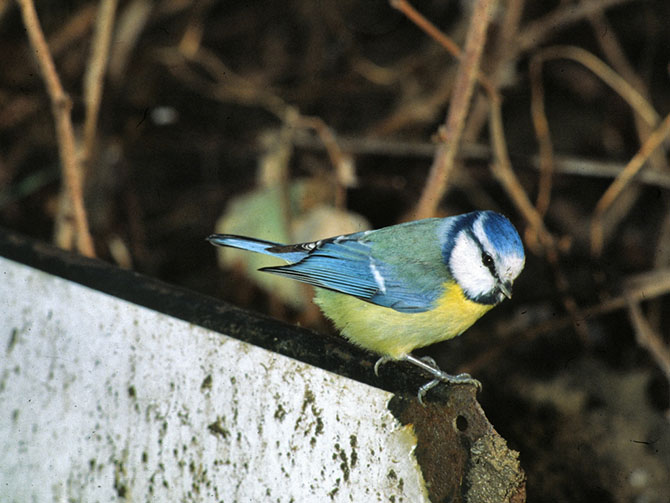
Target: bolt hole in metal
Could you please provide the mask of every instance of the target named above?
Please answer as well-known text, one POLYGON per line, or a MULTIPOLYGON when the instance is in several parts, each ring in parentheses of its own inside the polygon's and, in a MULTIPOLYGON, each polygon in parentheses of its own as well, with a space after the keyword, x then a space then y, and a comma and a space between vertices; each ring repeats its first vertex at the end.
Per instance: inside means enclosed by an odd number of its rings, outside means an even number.
POLYGON ((469 425, 469 423, 466 417, 462 415, 458 415, 455 420, 455 425, 457 430, 463 432, 468 429, 469 425))

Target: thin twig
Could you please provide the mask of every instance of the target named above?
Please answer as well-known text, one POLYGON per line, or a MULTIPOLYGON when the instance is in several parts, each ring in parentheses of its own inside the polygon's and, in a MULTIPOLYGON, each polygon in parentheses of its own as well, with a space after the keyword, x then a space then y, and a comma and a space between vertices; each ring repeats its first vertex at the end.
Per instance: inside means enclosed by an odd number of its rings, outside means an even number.
POLYGON ((538 193, 536 201, 536 206, 537 210, 541 215, 545 215, 550 203, 554 168, 553 146, 544 104, 544 88, 542 80, 542 60, 537 58, 532 58, 529 69, 531 84, 531 115, 539 147, 540 177, 538 193))
POLYGON ((189 18, 190 18, 179 43, 179 49, 182 53, 192 55, 197 53, 201 46, 205 24, 204 20, 213 0, 202 0, 195 2, 192 9, 190 9, 189 18))
POLYGON ((86 105, 82 155, 81 153, 82 164, 86 170, 90 161, 95 143, 96 129, 100 106, 105 73, 109 56, 109 50, 113 31, 117 0, 101 0, 98 12, 93 43, 84 83, 84 101, 86 105))
POLYGON ((335 207, 341 210, 346 210, 346 192, 347 180, 351 178, 351 171, 352 161, 350 157, 344 153, 338 142, 335 132, 319 117, 302 116, 298 114, 297 118, 292 125, 302 128, 313 129, 320 139, 327 152, 332 165, 335 169, 335 207))
POLYGON ((491 107, 490 124, 492 141, 496 158, 495 162, 491 163, 491 168, 494 175, 501 183, 519 210, 531 227, 532 234, 526 234, 526 242, 539 253, 538 241, 542 245, 547 261, 552 268, 557 289, 561 295, 562 301, 566 310, 575 321, 573 325, 578 334, 583 340, 587 340, 586 328, 576 321, 581 317, 581 312, 573 296, 570 292, 570 285, 560 266, 559 251, 555 239, 546 228, 541 215, 532 204, 518 179, 512 169, 507 150, 502 120, 501 103, 497 100, 491 100, 491 107))
MULTIPOLYGON (((407 0, 390 0, 391 6, 400 11, 410 20, 438 43, 444 47, 449 53, 457 59, 461 60, 463 56, 463 52, 457 44, 413 7, 407 0)), ((496 86, 491 81, 488 77, 481 72, 478 67, 477 72, 477 78, 482 86, 487 89, 489 93, 494 92, 496 86)), ((475 19, 475 15, 473 11, 473 20, 475 19)))
MULTIPOLYGON (((437 147, 434 143, 370 137, 366 138, 338 136, 338 142, 343 151, 358 155, 373 155, 396 156, 419 158, 432 158, 435 154, 437 147)), ((569 156, 555 155, 554 160, 554 173, 569 176, 610 179, 616 178, 625 167, 623 163, 594 160, 569 156)), ((467 161, 490 161, 492 157, 492 150, 489 146, 479 143, 463 144, 456 159, 467 161)), ((648 170, 642 170, 633 182, 670 190, 670 174, 648 170)), ((322 142, 306 132, 295 135, 295 144, 299 147, 309 149, 324 149, 322 142)), ((528 167, 540 171, 540 161, 539 156, 509 155, 519 166, 528 167)))
POLYGON ((116 21, 115 37, 109 59, 108 72, 111 82, 120 82, 126 75, 129 60, 134 51, 142 33, 146 28, 153 11, 159 9, 161 5, 169 3, 173 6, 179 2, 154 2, 150 0, 133 0, 124 3, 116 21))
MULTIPOLYGON (((670 269, 665 268, 639 274, 628 279, 624 283, 624 294, 612 297, 598 304, 581 309, 582 320, 587 320, 626 308, 629 302, 637 302, 648 301, 670 293, 670 269)), ((572 320, 568 317, 548 321, 531 329, 531 337, 569 326, 572 320)))
POLYGON ((630 63, 619 41, 613 28, 608 22, 602 10, 598 10, 588 13, 588 17, 593 29, 595 39, 607 59, 621 76, 640 92, 644 90, 646 95, 646 85, 630 63))
MULTIPOLYGON (((546 246, 554 250, 553 238, 545 227, 541 216, 532 205, 511 167, 504 137, 501 113, 501 99, 496 87, 492 84, 484 86, 491 102, 496 104, 491 106, 491 124, 494 148, 498 162, 492 164, 494 173, 534 231, 535 236, 546 246)), ((432 215, 446 189, 447 179, 452 168, 457 151, 457 143, 463 130, 469 99, 464 107, 462 101, 456 101, 457 94, 455 88, 443 138, 449 142, 438 146, 430 174, 416 212, 418 218, 432 215), (452 125, 457 128, 458 137, 449 133, 449 124, 453 117, 452 125), (454 107, 454 103, 459 103, 461 108, 454 107)), ((451 41, 413 9, 405 0, 390 0, 393 6, 400 9, 444 47, 461 60, 461 67, 466 66, 460 51, 452 47, 451 41)), ((482 13, 475 11, 472 16, 473 21, 482 17, 482 13)), ((475 42, 480 43, 479 50, 483 48, 483 40, 475 38, 475 42)), ((481 75, 477 59, 476 76, 481 75)), ((470 72, 469 77, 472 81, 472 66, 469 66, 470 72)), ((481 3, 477 3, 477 8, 483 8, 481 3)), ((485 37, 485 30, 478 37, 485 37)), ((459 70, 459 77, 463 78, 463 74, 459 70)), ((469 32, 467 43, 471 41, 469 32)), ((471 24, 471 33, 475 24, 471 24)))
MULTIPOLYGON (((603 53, 614 69, 640 93, 647 101, 651 101, 648 87, 628 59, 619 41, 615 30, 608 22, 604 14, 600 11, 590 14, 589 18, 596 39, 603 53)), ((606 236, 610 236, 621 220, 626 217, 641 195, 641 189, 636 186, 628 189, 627 198, 610 211, 603 223, 603 247, 606 240, 606 236)), ((640 145, 646 142, 654 127, 635 114, 635 125, 640 145)), ((649 158, 648 163, 655 172, 667 172, 667 162, 662 151, 657 150, 649 158)), ((660 232, 658 244, 655 248, 655 263, 670 246, 670 233, 660 232)), ((653 310, 660 315, 660 306, 653 310)), ((662 266, 667 263, 661 260, 662 266)))
POLYGON ((579 47, 573 46, 553 46, 542 50, 535 56, 545 61, 551 59, 569 59, 578 62, 590 70, 622 97, 644 121, 653 127, 657 124, 660 119, 652 105, 632 86, 616 72, 601 60, 589 52, 579 47))
POLYGON ((493 149, 495 156, 495 161, 490 164, 493 175, 501 183, 519 211, 532 229, 535 236, 534 242, 539 241, 543 246, 554 249, 555 245, 554 239, 545 226, 540 213, 536 210, 515 174, 512 168, 507 149, 502 120, 501 103, 497 100, 492 100, 490 114, 490 125, 493 149))
MULTIPOLYGON (((555 156, 555 171, 563 174, 599 178, 614 178, 618 176, 625 167, 625 165, 615 162, 598 161, 566 156, 555 156)), ((635 182, 639 182, 648 185, 666 189, 670 189, 670 177, 667 173, 648 170, 644 170, 635 178, 635 182)), ((538 161, 534 158, 533 163, 536 169, 538 161)))
POLYGON ((90 234, 83 199, 83 192, 81 180, 81 168, 78 163, 76 152, 74 132, 71 117, 72 103, 62 86, 37 16, 34 5, 32 0, 17 0, 22 14, 24 24, 50 99, 55 122, 55 126, 63 172, 63 176, 72 205, 74 220, 77 232, 77 249, 86 256, 94 256, 94 250, 93 241, 90 234))
POLYGON ((496 24, 497 30, 492 32, 496 38, 488 43, 489 50, 484 56, 482 67, 495 86, 492 92, 487 90, 487 94, 476 94, 463 134, 463 141, 474 142, 479 138, 484 127, 487 123, 490 115, 489 96, 499 94, 499 89, 509 84, 513 77, 515 65, 514 61, 518 58, 517 48, 515 43, 524 10, 525 0, 507 0, 502 14, 496 24))
POLYGON ((58 30, 49 35, 47 42, 53 58, 57 58, 67 49, 74 44, 78 43, 82 43, 82 39, 89 33, 94 22, 97 10, 96 5, 92 3, 88 3, 81 6, 81 8, 73 14, 60 26, 58 30))
POLYGON ((566 28, 573 24, 582 20, 594 12, 600 12, 622 3, 628 2, 631 0, 593 0, 576 5, 571 2, 566 2, 560 8, 555 9, 545 16, 535 21, 530 23, 522 30, 517 39, 518 49, 519 53, 527 51, 540 45, 548 38, 558 31, 566 28))
POLYGON ((431 22, 420 13, 406 0, 390 0, 391 6, 400 11, 418 27, 444 47, 450 54, 459 59, 461 58, 462 52, 459 46, 449 37, 441 31, 431 22))
POLYGON ((670 113, 649 137, 636 154, 608 188, 598 202, 595 209, 591 227, 591 249, 593 254, 597 256, 602 252, 603 242, 602 222, 604 214, 624 189, 633 179, 640 169, 642 169, 650 155, 660 146, 670 133, 670 113))
POLYGON ((415 212, 416 218, 423 218, 433 216, 447 188, 448 179, 453 168, 475 84, 479 73, 479 64, 486 39, 487 29, 495 2, 495 0, 479 0, 474 8, 465 44, 465 49, 461 59, 445 126, 441 136, 443 141, 438 148, 430 173, 415 212))
MULTIPOLYGON (((616 72, 601 60, 589 52, 581 48, 573 46, 554 46, 542 50, 533 59, 533 64, 538 65, 549 59, 570 59, 583 65, 593 72, 623 98, 646 124, 653 127, 658 123, 659 119, 658 115, 646 98, 616 72)), ((601 253, 604 243, 604 223, 603 216, 606 209, 613 199, 617 197, 655 149, 655 146, 643 159, 640 165, 631 165, 632 161, 611 186, 598 204, 596 211, 592 220, 591 235, 591 245, 592 253, 597 256, 601 253)), ((648 140, 643 146, 648 144, 648 140)))
MULTIPOLYGON (((650 97, 648 87, 629 61, 620 43, 612 26, 610 26, 601 10, 590 14, 589 18, 597 41, 605 56, 610 62, 615 70, 641 95, 650 103, 650 97)), ((642 120, 639 115, 636 115, 636 126, 638 133, 640 144, 644 143, 653 130, 655 125, 642 120)), ((654 169, 662 170, 666 164, 661 153, 654 155, 649 159, 654 169)))

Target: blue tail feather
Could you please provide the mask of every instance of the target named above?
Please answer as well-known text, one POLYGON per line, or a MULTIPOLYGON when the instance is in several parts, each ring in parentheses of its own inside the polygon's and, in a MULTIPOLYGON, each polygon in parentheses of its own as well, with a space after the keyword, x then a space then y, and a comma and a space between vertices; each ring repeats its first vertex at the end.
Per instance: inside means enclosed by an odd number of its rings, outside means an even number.
POLYGON ((283 259, 288 262, 295 262, 301 260, 307 253, 303 251, 298 252, 294 251, 282 253, 275 250, 284 246, 283 244, 259 239, 242 236, 227 234, 212 234, 206 239, 211 243, 218 246, 228 247, 246 250, 271 256, 283 259))

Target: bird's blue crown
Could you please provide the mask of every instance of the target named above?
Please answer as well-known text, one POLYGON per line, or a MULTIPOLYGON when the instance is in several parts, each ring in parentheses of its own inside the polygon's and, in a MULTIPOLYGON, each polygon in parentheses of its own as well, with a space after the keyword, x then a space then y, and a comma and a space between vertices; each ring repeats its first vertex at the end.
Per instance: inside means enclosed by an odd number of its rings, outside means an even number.
POLYGON ((490 210, 476 211, 452 217, 444 221, 447 225, 442 244, 442 250, 445 263, 447 263, 457 236, 464 229, 472 231, 476 222, 480 221, 485 234, 491 244, 499 254, 507 256, 516 256, 521 258, 525 257, 522 241, 515 227, 505 216, 490 210))

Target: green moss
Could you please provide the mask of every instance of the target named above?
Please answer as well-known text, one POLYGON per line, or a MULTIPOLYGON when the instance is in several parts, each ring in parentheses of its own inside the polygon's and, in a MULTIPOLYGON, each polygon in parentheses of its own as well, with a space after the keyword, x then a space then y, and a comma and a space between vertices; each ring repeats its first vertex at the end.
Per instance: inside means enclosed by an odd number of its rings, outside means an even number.
POLYGON ((204 392, 204 391, 212 389, 213 379, 211 375, 211 374, 205 377, 201 385, 200 390, 204 392))
POLYGON ((219 416, 216 421, 208 425, 208 429, 213 435, 221 437, 225 439, 230 436, 230 431, 225 428, 223 424, 222 420, 219 416))

